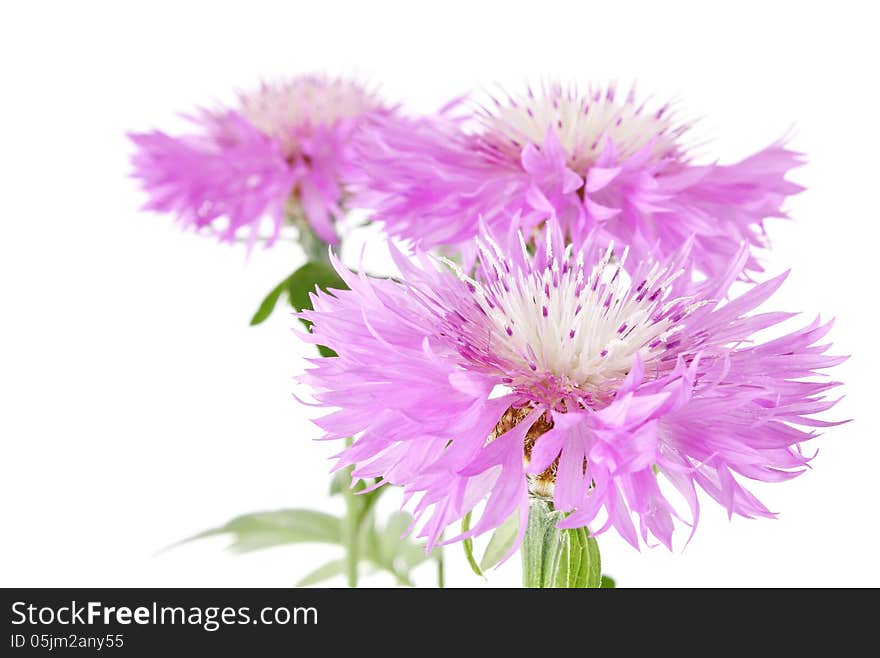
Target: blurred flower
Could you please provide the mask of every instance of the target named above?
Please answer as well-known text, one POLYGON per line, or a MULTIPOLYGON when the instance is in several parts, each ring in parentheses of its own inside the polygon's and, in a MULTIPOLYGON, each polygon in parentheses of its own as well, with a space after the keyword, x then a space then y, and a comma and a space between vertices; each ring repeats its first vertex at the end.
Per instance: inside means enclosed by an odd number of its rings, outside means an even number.
POLYGON ((831 327, 818 321, 768 342, 752 342, 755 333, 788 319, 793 314, 773 312, 748 314, 780 287, 785 275, 770 280, 729 301, 720 301, 749 258, 743 246, 718 281, 695 284, 680 276, 694 250, 690 240, 669 260, 637 262, 630 277, 623 269, 627 254, 617 259, 588 238, 582 252, 559 248, 563 236, 549 233, 543 242, 551 247, 532 256, 525 247, 509 256, 490 237, 479 240, 480 281, 421 253, 418 266, 395 251, 402 280, 376 279, 337 268, 351 290, 314 295, 314 310, 301 314, 314 324, 307 340, 331 347, 339 357, 315 360, 301 381, 312 388, 317 404, 334 410, 315 421, 330 439, 357 437, 339 456, 338 467, 355 464, 354 478, 376 477, 404 487, 408 499, 414 496, 420 534, 433 546, 446 528, 485 500, 481 516, 472 531, 453 540, 490 531, 518 511, 523 533, 529 494, 551 498, 557 510, 570 512, 562 527, 589 526, 595 534, 613 527, 634 546, 653 537, 671 548, 675 520, 689 506, 688 524, 697 527, 699 487, 734 515, 771 517, 772 513, 739 482, 737 477, 773 482, 799 475, 808 461, 798 445, 816 435, 809 428, 831 424, 812 417, 834 405, 824 394, 838 383, 816 380, 815 373, 844 359, 826 355, 827 345, 818 343, 831 327))
POLYGON ((367 113, 384 111, 375 95, 354 82, 317 76, 304 76, 277 83, 265 83, 253 93, 241 95, 236 107, 202 111, 189 118, 198 128, 195 133, 174 137, 159 131, 129 135, 138 148, 133 157, 134 176, 140 179, 149 196, 145 209, 174 213, 184 225, 202 229, 208 227, 224 241, 233 241, 244 232, 250 246, 254 243, 265 220, 272 224, 268 244, 276 241, 286 216, 304 218, 323 241, 337 242, 333 221, 343 213, 343 182, 352 157, 353 130, 367 113))
MULTIPOLYGON (((422 249, 444 244, 464 245, 476 235, 480 216, 495 232, 521 229, 527 234, 552 214, 563 224, 569 240, 578 245, 597 228, 599 241, 628 245, 635 259, 668 256, 694 233, 693 265, 706 274, 718 274, 735 257, 742 241, 758 247, 765 244, 762 219, 783 216, 783 199, 803 188, 785 180, 785 174, 800 163, 798 155, 778 142, 734 165, 695 165, 680 139, 689 126, 676 121, 668 105, 653 109, 637 102, 633 91, 620 99, 613 85, 583 93, 551 83, 537 93, 529 89, 524 98, 491 99, 491 109, 481 108, 473 116, 448 111, 429 118, 382 117, 366 128, 358 159, 357 204, 371 209, 392 235, 407 238, 422 249)), ((760 270, 759 262, 750 256, 746 270, 760 270)))

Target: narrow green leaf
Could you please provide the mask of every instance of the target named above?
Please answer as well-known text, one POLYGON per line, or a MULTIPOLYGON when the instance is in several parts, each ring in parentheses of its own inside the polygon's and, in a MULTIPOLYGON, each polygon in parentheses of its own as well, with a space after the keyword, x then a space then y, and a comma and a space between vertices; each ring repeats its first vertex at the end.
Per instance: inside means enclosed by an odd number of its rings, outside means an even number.
POLYGON ((342 469, 335 472, 332 476, 330 481, 329 492, 331 496, 343 493, 350 486, 351 480, 350 470, 342 469))
POLYGON ((393 513, 383 529, 377 529, 371 517, 360 529, 360 553, 362 559, 381 571, 391 574, 400 585, 413 586, 410 574, 411 569, 429 559, 431 555, 426 553, 424 546, 400 537, 412 522, 412 516, 404 512, 393 513))
MULTIPOLYGON (((363 523, 367 516, 375 507, 379 499, 389 487, 382 486, 365 493, 359 494, 356 499, 360 501, 358 516, 358 524, 363 523)), ((361 491, 368 486, 362 479, 354 487, 355 492, 361 491)))
MULTIPOLYGON (((481 577, 485 577, 475 558, 473 550, 473 541, 470 537, 462 541, 462 543, 466 558, 468 563, 475 574, 481 577)), ((471 512, 468 512, 462 519, 461 527, 462 533, 466 533, 470 528, 471 512)))
MULTIPOLYGON (((395 564, 395 560, 402 551, 404 545, 408 541, 401 536, 406 532, 412 522, 412 517, 408 513, 401 511, 397 511, 392 514, 387 521, 386 526, 380 537, 380 558, 381 562, 384 566, 393 567, 395 564)), ((420 547, 419 552, 424 556, 425 550, 420 547)))
POLYGON ((479 567, 483 572, 496 565, 509 553, 515 542, 519 527, 518 513, 516 511, 500 526, 496 529, 491 538, 481 561, 479 567))
POLYGON ((410 540, 402 540, 399 544, 398 555, 395 561, 395 566, 399 571, 402 567, 407 573, 420 564, 434 558, 440 547, 435 548, 431 552, 427 552, 424 544, 415 542, 410 540))
MULTIPOLYGON (((310 294, 319 288, 325 291, 335 289, 347 289, 347 286, 332 266, 326 262, 307 262, 276 286, 265 298, 251 320, 251 325, 256 325, 261 323, 269 317, 275 308, 282 294, 286 294, 289 303, 297 311, 311 308, 310 294)), ((321 354, 333 352, 324 346, 321 354)))
POLYGON ((552 586, 561 588, 576 587, 579 585, 571 584, 577 582, 581 566, 580 561, 580 548, 577 535, 566 536, 567 533, 563 533, 561 545, 561 550, 558 562, 557 572, 555 581, 552 586))
POLYGON ((290 280, 293 275, 291 275, 276 286, 266 297, 261 303, 257 311, 252 318, 250 322, 251 326, 260 324, 270 316, 276 305, 282 293, 286 291, 290 280))
POLYGON ((612 578, 603 574, 601 577, 601 581, 600 588, 616 588, 616 581, 612 578))
POLYGON ((229 550, 242 553, 280 545, 311 542, 341 544, 341 520, 337 517, 319 511, 304 509, 287 509, 243 515, 233 519, 222 526, 205 531, 185 540, 181 544, 198 539, 225 534, 233 535, 229 550))
POLYGON ((371 523, 360 528, 360 552, 362 559, 374 565, 378 569, 384 569, 382 562, 382 547, 381 534, 374 525, 371 523))
POLYGON ((334 289, 345 290, 347 286, 329 262, 307 262, 286 279, 286 288, 291 306, 298 311, 312 308, 310 294, 319 288, 325 291, 334 289))
MULTIPOLYGON (((589 554, 585 557, 585 551, 589 552, 589 544, 591 540, 587 528, 579 528, 567 531, 569 538, 569 551, 573 554, 572 562, 576 562, 578 567, 576 571, 572 569, 566 587, 571 588, 582 588, 590 586, 591 573, 589 554)), ((598 588, 598 581, 594 586, 598 588)))
POLYGON ((345 560, 333 560, 319 567, 305 576, 296 583, 296 587, 305 587, 314 585, 344 573, 345 567, 345 560))
POLYGON ((412 525, 413 519, 411 514, 404 512, 397 512, 389 519, 385 530, 386 554, 392 553, 389 549, 393 546, 393 555, 392 562, 395 572, 403 571, 408 580, 409 571, 420 564, 433 558, 436 551, 427 552, 423 542, 417 542, 407 538, 402 538, 403 533, 412 525))
POLYGON ((580 528, 586 541, 586 545, 583 550, 582 558, 586 563, 586 575, 585 582, 581 587, 594 588, 600 588, 602 580, 601 567, 601 558, 598 543, 595 538, 588 535, 589 531, 585 528, 580 528))
POLYGON ((323 345, 317 345, 317 348, 320 355, 325 358, 329 358, 339 356, 335 351, 330 349, 323 345))
MULTIPOLYGON (((333 289, 342 290, 347 289, 347 286, 329 262, 308 262, 291 275, 286 281, 288 298, 291 305, 297 311, 312 309, 311 295, 318 287, 326 292, 333 289)), ((324 345, 317 345, 318 353, 325 358, 336 357, 337 353, 324 345)), ((311 323, 304 319, 300 319, 309 330, 311 323)))
POLYGON ((586 528, 571 529, 559 531, 563 544, 562 555, 556 580, 555 586, 561 588, 598 588, 601 582, 600 560, 597 541, 590 536, 586 528))

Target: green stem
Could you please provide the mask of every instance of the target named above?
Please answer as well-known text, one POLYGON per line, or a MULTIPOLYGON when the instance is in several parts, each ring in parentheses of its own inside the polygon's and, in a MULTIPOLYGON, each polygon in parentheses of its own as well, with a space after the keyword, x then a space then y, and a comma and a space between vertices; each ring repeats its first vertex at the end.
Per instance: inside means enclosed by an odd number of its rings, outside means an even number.
MULTIPOLYGON (((358 552, 359 536, 359 530, 361 519, 358 507, 360 502, 357 498, 355 489, 349 485, 343 489, 346 508, 345 518, 343 528, 343 542, 346 550, 345 561, 347 583, 350 588, 356 588, 358 583, 358 568, 359 556, 358 552)), ((346 439, 346 447, 351 445, 353 439, 346 439)), ((354 465, 347 470, 350 475, 354 465)))
POLYGON ((308 261, 325 263, 329 261, 328 248, 328 244, 318 237, 310 227, 306 226, 300 229, 300 243, 306 254, 308 261))
MULTIPOLYGON (((369 495, 358 497, 362 500, 357 501, 360 507, 357 517, 358 521, 358 527, 362 526, 367 517, 374 507, 382 494, 387 490, 388 486, 383 486, 373 490, 369 495)), ((354 489, 356 493, 366 487, 362 480, 354 489)))
POLYGON ((436 554, 437 572, 437 578, 438 588, 445 588, 445 570, 443 550, 442 546, 438 546, 434 549, 436 554))
MULTIPOLYGON (((467 561, 474 573, 483 578, 484 576, 473 554, 473 541, 470 537, 462 541, 462 545, 464 550, 467 561)), ((471 512, 469 512, 462 518, 461 525, 461 532, 466 533, 470 530, 471 512)))
POLYGON ((522 545, 523 585, 528 588, 598 588, 601 584, 601 562, 597 543, 586 528, 560 530, 556 526, 566 515, 554 510, 551 503, 543 499, 533 498, 530 502, 528 525, 522 545))
MULTIPOLYGON (((343 542, 346 550, 345 559, 345 570, 347 583, 350 588, 356 588, 358 583, 358 575, 360 528, 369 512, 369 505, 365 505, 356 495, 358 487, 347 486, 343 489, 346 509, 343 526, 343 542)), ((286 207, 288 221, 297 226, 299 233, 299 242, 309 262, 324 263, 329 261, 328 246, 313 230, 295 199, 291 198, 286 207)), ((350 438, 346 440, 346 446, 350 446, 353 442, 350 438)), ((354 467, 348 469, 349 476, 354 467)))
POLYGON ((304 212, 299 200, 292 194, 288 199, 285 208, 285 218, 287 223, 296 227, 299 233, 297 240, 301 246, 309 262, 325 263, 329 261, 328 252, 328 244, 316 234, 304 212))

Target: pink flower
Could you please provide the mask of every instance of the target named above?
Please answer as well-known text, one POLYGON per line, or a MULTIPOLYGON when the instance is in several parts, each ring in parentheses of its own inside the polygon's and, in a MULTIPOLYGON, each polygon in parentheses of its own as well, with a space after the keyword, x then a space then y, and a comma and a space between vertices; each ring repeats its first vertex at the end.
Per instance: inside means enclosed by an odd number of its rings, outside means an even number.
POLYGON ((333 244, 338 241, 333 221, 342 214, 343 184, 353 156, 353 132, 368 112, 384 112, 376 96, 353 82, 316 76, 301 76, 282 83, 263 84, 256 92, 240 96, 237 107, 203 112, 191 118, 198 131, 175 138, 159 131, 129 135, 138 148, 133 157, 134 173, 150 196, 145 209, 174 213, 183 224, 216 233, 222 241, 233 241, 243 232, 251 246, 265 221, 271 226, 270 246, 277 237, 287 216, 303 216, 322 239, 333 244))
MULTIPOLYGON (((786 197, 803 189, 785 179, 785 174, 800 163, 799 156, 778 142, 734 165, 694 164, 679 140, 689 126, 676 124, 667 105, 653 111, 636 102, 633 92, 621 100, 612 86, 582 94, 553 83, 536 94, 529 88, 526 97, 499 102, 471 117, 444 112, 435 117, 414 120, 388 116, 371 123, 360 146, 356 185, 358 205, 371 209, 392 235, 409 239, 422 249, 444 244, 466 245, 476 234, 479 217, 497 233, 520 229, 527 234, 551 215, 560 220, 569 240, 579 245, 592 232, 601 243, 628 244, 635 259, 669 256, 693 233, 695 242, 692 258, 694 267, 707 275, 718 274, 735 257, 742 242, 764 247, 763 219, 786 216, 781 207, 786 197)), ((751 256, 745 270, 761 270, 758 261, 751 256)))
MULTIPOLYGON (((719 301, 747 262, 747 249, 742 247, 720 280, 694 285, 681 276, 694 250, 690 240, 668 260, 636 262, 629 277, 618 260, 588 237, 583 251, 551 249, 531 257, 525 248, 507 256, 491 238, 478 241, 481 280, 471 279, 455 267, 420 253, 418 266, 396 253, 403 280, 375 279, 336 266, 351 290, 314 295, 314 310, 301 314, 314 324, 307 340, 331 347, 339 357, 314 360, 301 381, 311 387, 317 404, 333 411, 316 420, 328 440, 355 436, 354 444, 339 455, 338 467, 354 464, 356 478, 382 477, 385 482, 402 486, 413 505, 420 533, 433 546, 445 529, 481 503, 486 503, 473 530, 450 541, 490 531, 518 512, 523 533, 529 494, 551 498, 556 508, 570 513, 560 525, 567 527, 589 526, 595 534, 612 527, 634 546, 655 538, 669 548, 678 518, 695 528, 699 514, 698 488, 725 507, 730 515, 774 516, 739 480, 782 481, 801 473, 808 461, 799 444, 816 436, 812 428, 832 424, 813 417, 835 404, 824 395, 838 383, 816 379, 816 372, 841 362, 820 342, 831 326, 817 321, 773 340, 751 343, 753 334, 792 317, 787 312, 750 313, 779 287, 786 275, 770 279, 731 301, 719 301)), ((558 247, 562 238, 558 233, 545 241, 558 247)))

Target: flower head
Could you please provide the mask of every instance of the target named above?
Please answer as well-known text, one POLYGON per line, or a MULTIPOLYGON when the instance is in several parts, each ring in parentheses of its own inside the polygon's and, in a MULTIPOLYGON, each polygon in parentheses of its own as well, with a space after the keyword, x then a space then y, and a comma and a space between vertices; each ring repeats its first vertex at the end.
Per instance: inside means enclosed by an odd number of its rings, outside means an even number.
POLYGON ((749 313, 778 289, 784 275, 754 286, 738 299, 719 301, 748 258, 743 247, 721 280, 697 285, 681 277, 693 250, 690 240, 668 260, 636 262, 628 276, 620 260, 588 238, 584 250, 560 249, 561 234, 546 237, 547 251, 506 253, 489 237, 479 240, 480 280, 422 254, 417 265, 396 254, 403 281, 379 280, 338 268, 351 290, 314 295, 314 310, 302 314, 314 324, 308 339, 337 351, 338 358, 318 359, 301 380, 312 387, 318 404, 335 410, 315 421, 331 440, 355 435, 354 444, 339 455, 339 466, 355 464, 355 478, 379 477, 404 487, 407 497, 413 497, 422 535, 433 545, 448 526, 485 501, 480 518, 469 535, 487 532, 518 511, 522 533, 529 494, 551 498, 556 508, 568 512, 563 527, 589 526, 595 534, 612 526, 635 547, 654 538, 671 547, 676 518, 695 526, 699 513, 697 487, 723 505, 731 515, 773 516, 737 479, 779 481, 798 475, 809 461, 799 448, 824 422, 812 417, 835 404, 823 396, 836 383, 816 380, 816 372, 842 360, 825 354, 828 346, 818 343, 831 327, 818 321, 774 340, 751 343, 753 334, 790 318, 790 313, 749 313))
MULTIPOLYGON (((435 117, 410 120, 394 117, 376 121, 363 134, 357 180, 359 204, 371 208, 392 235, 411 239, 420 248, 444 244, 465 244, 476 235, 479 217, 497 232, 522 230, 527 234, 552 215, 564 226, 568 239, 578 245, 595 232, 599 241, 628 245, 635 259, 670 256, 690 234, 694 234, 693 266, 707 275, 719 274, 736 255, 742 242, 764 246, 763 219, 783 216, 783 199, 801 189, 783 176, 800 162, 797 155, 779 142, 734 165, 695 165, 681 139, 690 126, 677 121, 669 105, 654 108, 637 101, 634 93, 619 95, 613 85, 582 92, 553 83, 520 98, 494 99, 471 116, 442 113, 435 117)), ((745 270, 760 270, 757 260, 750 257, 745 270)))
POLYGON ((146 209, 175 213, 184 225, 217 233, 221 240, 232 241, 244 232, 252 245, 265 221, 271 224, 270 244, 277 238, 286 216, 302 216, 325 242, 337 242, 333 220, 342 214, 343 184, 351 164, 353 131, 368 113, 385 111, 374 94, 353 82, 316 76, 304 76, 273 84, 265 83, 253 93, 241 95, 236 107, 202 112, 189 119, 198 127, 195 133, 176 137, 157 131, 129 135, 138 148, 133 157, 134 173, 150 196, 146 209))

